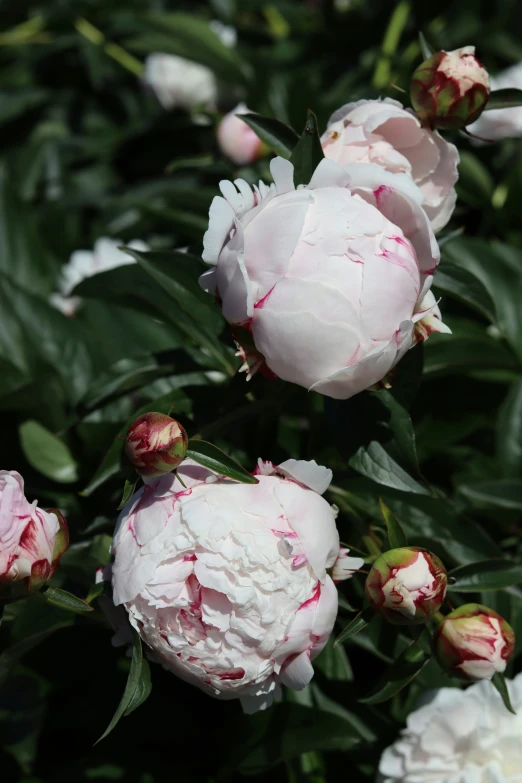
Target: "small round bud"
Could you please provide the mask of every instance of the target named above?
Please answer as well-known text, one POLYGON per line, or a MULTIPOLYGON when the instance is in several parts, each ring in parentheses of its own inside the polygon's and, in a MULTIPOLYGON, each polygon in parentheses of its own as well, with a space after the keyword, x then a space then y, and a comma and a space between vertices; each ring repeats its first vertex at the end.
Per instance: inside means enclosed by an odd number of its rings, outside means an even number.
POLYGON ((452 676, 470 681, 489 680, 496 674, 504 672, 508 661, 514 650, 515 636, 511 627, 499 614, 485 606, 478 604, 466 604, 447 615, 437 630, 434 640, 434 648, 437 659, 442 668, 452 676))
POLYGON ((414 547, 406 547, 391 550, 383 554, 376 559, 371 569, 366 582, 366 593, 374 609, 387 620, 395 624, 404 625, 425 623, 438 612, 445 598, 447 586, 447 573, 441 561, 433 554, 423 549, 414 547))
POLYGON ((165 475, 178 468, 185 457, 187 449, 188 437, 183 427, 174 419, 164 414, 156 412, 150 412, 142 415, 133 422, 127 433, 125 444, 125 454, 137 472, 143 477, 153 477, 165 475))
POLYGON ((415 71, 411 80, 410 90, 412 104, 420 120, 425 124, 440 128, 463 128, 476 120, 486 106, 490 92, 490 84, 489 75, 475 56, 475 49, 472 45, 448 52, 442 50, 434 54, 422 63, 415 71))

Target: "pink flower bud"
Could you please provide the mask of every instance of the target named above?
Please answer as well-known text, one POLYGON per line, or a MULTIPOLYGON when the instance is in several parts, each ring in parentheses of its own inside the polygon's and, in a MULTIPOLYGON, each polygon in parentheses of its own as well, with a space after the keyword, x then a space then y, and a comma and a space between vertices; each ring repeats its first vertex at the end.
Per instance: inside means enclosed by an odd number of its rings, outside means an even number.
POLYGON ((32 504, 25 498, 23 478, 16 471, 0 471, 0 606, 22 598, 42 587, 54 573, 61 557, 68 545, 68 532, 66 523, 60 512, 56 509, 45 511, 39 508, 35 500, 32 504))
POLYGON ((432 618, 439 610, 445 598, 447 586, 447 573, 441 561, 431 553, 416 546, 389 550, 375 560, 366 582, 366 593, 374 609, 390 622, 401 625, 423 623, 432 618))
POLYGON ((238 165, 246 165, 260 157, 263 151, 263 142, 256 134, 238 115, 250 112, 245 104, 239 104, 236 108, 224 116, 217 128, 217 138, 220 149, 232 162, 238 165))
POLYGON ((511 627, 499 614, 485 606, 478 604, 466 604, 453 611, 446 617, 437 630, 434 642, 435 655, 443 669, 453 676, 470 681, 475 681, 492 678, 495 674, 504 672, 508 661, 514 650, 515 636, 511 627))
POLYGON ((434 54, 422 63, 413 74, 410 87, 412 104, 419 118, 427 125, 443 128, 461 128, 474 122, 484 109, 489 98, 490 90, 489 75, 475 56, 475 48, 471 45, 450 52, 440 51, 434 54))
POLYGON ((179 466, 185 457, 188 439, 184 428, 174 419, 164 414, 156 412, 150 412, 138 417, 132 424, 127 433, 125 444, 125 454, 137 472, 142 476, 148 477, 161 476, 171 472, 179 466))

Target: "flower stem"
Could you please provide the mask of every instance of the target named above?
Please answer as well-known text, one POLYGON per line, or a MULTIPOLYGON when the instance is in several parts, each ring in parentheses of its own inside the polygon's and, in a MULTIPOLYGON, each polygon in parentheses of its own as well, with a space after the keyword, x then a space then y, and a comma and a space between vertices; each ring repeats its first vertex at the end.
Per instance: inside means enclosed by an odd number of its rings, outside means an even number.
POLYGON ((80 34, 94 45, 103 47, 104 52, 123 67, 140 78, 144 69, 143 63, 117 44, 106 41, 104 34, 97 28, 85 19, 80 17, 75 21, 75 28, 80 34))

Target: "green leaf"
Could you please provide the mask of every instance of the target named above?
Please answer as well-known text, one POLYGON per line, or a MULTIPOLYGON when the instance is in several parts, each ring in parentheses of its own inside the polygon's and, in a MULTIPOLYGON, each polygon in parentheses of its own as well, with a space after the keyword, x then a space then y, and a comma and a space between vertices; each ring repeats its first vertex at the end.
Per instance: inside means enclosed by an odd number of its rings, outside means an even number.
POLYGON ((73 483, 78 479, 77 464, 65 443, 35 420, 29 420, 20 425, 19 432, 22 449, 27 460, 32 467, 50 479, 62 483, 73 483))
POLYGON ((372 705, 381 703, 390 699, 411 683, 414 678, 418 676, 429 661, 431 656, 426 650, 427 645, 423 638, 412 642, 404 652, 394 662, 385 673, 383 677, 367 696, 358 700, 363 703, 372 705))
POLYGON ((258 484, 258 479, 249 473, 237 462, 211 443, 195 438, 191 438, 188 443, 188 447, 186 457, 191 459, 208 469, 221 475, 243 483, 258 484))
POLYGON ((496 319, 494 304, 489 293, 481 282, 469 271, 446 261, 435 271, 433 286, 451 296, 487 318, 491 323, 495 323, 496 319))
POLYGON ((60 588, 50 586, 42 594, 46 600, 53 605, 71 612, 79 614, 84 614, 93 611, 93 607, 92 607, 82 599, 60 588))
POLYGON ((134 257, 143 270, 155 280, 175 302, 177 306, 171 308, 172 314, 179 329, 185 332, 187 336, 208 350, 218 361, 226 371, 230 372, 234 366, 228 354, 217 337, 223 326, 223 319, 214 301, 199 285, 197 278, 206 269, 200 260, 182 253, 146 253, 125 247, 126 252, 134 257), (184 315, 180 318, 180 311, 184 315))
POLYGON ((460 373, 466 374, 472 372, 483 370, 498 370, 510 372, 516 372, 518 368, 515 358, 501 341, 490 337, 485 332, 480 339, 456 334, 432 334, 426 343, 425 351, 424 374, 430 376, 439 376, 460 373))
POLYGON ((140 36, 126 41, 126 48, 133 49, 142 52, 174 54, 200 63, 207 66, 218 76, 227 81, 235 83, 244 81, 243 65, 236 49, 225 46, 206 21, 194 15, 174 12, 152 12, 139 17, 140 36))
POLYGON ((344 629, 336 638, 333 646, 336 647, 343 642, 353 637, 366 627, 372 620, 375 616, 375 611, 370 607, 367 608, 358 613, 356 616, 344 629))
POLYGON ((36 227, 33 214, 25 203, 21 201, 8 179, 4 168, 0 168, 0 271, 2 276, 7 275, 12 281, 26 289, 41 296, 51 293, 56 275, 57 269, 53 260, 46 251, 36 227))
MULTIPOLYGON (((247 726, 227 726, 227 732, 232 731, 236 739, 236 752, 239 757, 234 759, 233 768, 245 775, 256 775, 277 765, 298 757, 305 752, 327 750, 347 751, 353 748, 361 742, 360 733, 351 723, 338 715, 293 703, 275 704, 271 709, 249 717, 247 726), (244 735, 237 735, 242 728, 244 735)), ((223 770, 219 779, 228 778, 223 770)))
POLYGON ((465 150, 460 153, 460 160, 458 168, 459 174, 458 182, 456 186, 458 197, 470 205, 477 207, 489 206, 495 187, 495 182, 489 171, 480 160, 477 156, 465 150))
POLYGON ((314 113, 309 109, 307 119, 304 129, 300 138, 292 152, 290 159, 294 166, 294 184, 296 187, 301 184, 305 185, 309 183, 315 170, 320 162, 324 157, 318 130, 317 119, 314 113))
POLYGON ((504 89, 495 90, 491 92, 484 111, 522 106, 522 90, 515 88, 506 88, 504 89))
POLYGON ((379 500, 379 505, 385 521, 390 545, 391 549, 407 547, 408 545, 406 536, 399 522, 388 507, 380 497, 379 500))
POLYGON ((137 632, 133 628, 133 643, 131 665, 124 693, 116 711, 106 730, 95 744, 107 737, 123 716, 127 715, 143 703, 150 693, 151 689, 150 682, 150 670, 143 658, 142 647, 141 640, 137 632))
POLYGON ((421 50, 422 55, 424 60, 428 59, 436 52, 430 45, 421 31, 418 34, 419 43, 421 50))
POLYGON ((178 389, 174 389, 166 394, 141 407, 125 424, 114 439, 102 462, 90 481, 80 494, 84 496, 88 496, 109 479, 118 474, 122 468, 122 459, 125 436, 130 425, 141 414, 152 411, 168 414, 174 405, 176 412, 186 412, 190 402, 184 393, 178 389))
POLYGON ((43 90, 38 88, 33 88, 25 84, 23 89, 18 88, 13 91, 9 90, 0 90, 0 126, 17 118, 32 110, 46 102, 50 96, 49 92, 43 90))
POLYGON ((513 384, 500 408, 497 420, 496 453, 504 474, 508 478, 516 478, 522 474, 522 378, 513 384))
POLYGON ((92 581, 97 569, 109 565, 111 558, 111 551, 112 537, 102 532, 84 541, 72 543, 63 555, 60 564, 60 571, 76 582, 84 585, 88 588, 92 588, 92 581))
POLYGON ((117 508, 118 512, 119 511, 124 508, 124 507, 132 497, 135 491, 137 483, 140 479, 139 475, 133 472, 130 476, 125 479, 125 483, 122 498, 117 508))
POLYGON ((459 567, 449 572, 449 576, 456 580, 455 584, 450 584, 448 589, 453 592, 476 592, 498 590, 522 583, 522 564, 517 564, 511 561, 498 559, 480 561, 459 567))
POLYGON ((151 692, 152 686, 150 668, 148 661, 144 658, 142 658, 142 663, 141 676, 138 680, 136 689, 124 713, 124 717, 130 714, 142 704, 147 699, 151 692))
POLYGON ((393 460, 385 450, 381 444, 373 440, 368 447, 361 447, 349 461, 349 466, 378 484, 405 492, 420 494, 429 494, 427 490, 416 481, 393 460))
POLYGON ((387 444, 388 450, 392 452, 391 456, 396 457, 401 464, 410 472, 420 477, 420 471, 417 456, 414 430, 411 419, 408 413, 389 391, 383 390, 374 394, 380 402, 385 406, 389 413, 389 419, 385 422, 393 436, 393 441, 387 444))
POLYGON ((502 557, 502 553, 499 547, 478 523, 456 513, 454 505, 444 499, 418 495, 409 495, 406 500, 403 494, 389 490, 383 490, 381 493, 386 503, 400 520, 409 540, 413 539, 417 545, 438 551, 442 546, 445 551, 444 559, 464 564, 494 556, 502 557))
POLYGON ((286 159, 290 159, 292 152, 299 141, 299 136, 294 129, 279 120, 252 113, 238 115, 257 135, 264 143, 278 155, 286 159))
POLYGON ((458 487, 458 492, 474 506, 479 508, 500 509, 522 511, 522 481, 507 479, 499 479, 499 480, 479 482, 472 484, 463 484, 458 487))
POLYGON ((107 370, 88 390, 80 402, 81 406, 86 409, 94 409, 123 395, 141 388, 155 380, 173 375, 176 370, 176 366, 172 364, 161 364, 153 357, 142 357, 138 358, 125 358, 118 361, 107 370))
POLYGON ((516 268, 508 262, 502 243, 492 243, 476 238, 461 237, 454 240, 444 246, 443 257, 471 273, 480 281, 491 297, 495 307, 497 325, 510 342, 518 357, 522 360, 522 309, 520 305, 522 294, 522 268, 516 268))
POLYGON ((515 715, 517 715, 516 711, 513 708, 510 697, 509 692, 505 678, 503 674, 497 672, 493 677, 491 681, 494 686, 497 690, 500 695, 505 706, 508 711, 515 715))
POLYGON ((314 669, 319 669, 329 680, 340 681, 353 681, 353 672, 346 652, 343 646, 335 645, 334 641, 331 635, 326 645, 316 659, 314 659, 314 669))

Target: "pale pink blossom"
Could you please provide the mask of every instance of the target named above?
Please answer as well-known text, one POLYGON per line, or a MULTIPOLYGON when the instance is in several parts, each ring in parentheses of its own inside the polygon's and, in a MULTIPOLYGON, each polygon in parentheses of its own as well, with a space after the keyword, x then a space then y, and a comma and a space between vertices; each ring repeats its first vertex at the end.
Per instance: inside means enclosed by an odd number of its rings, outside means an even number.
POLYGON ((30 504, 24 494, 24 482, 22 476, 15 471, 2 470, 0 474, 0 604, 17 599, 42 586, 53 574, 68 543, 67 527, 63 518, 59 512, 50 513, 39 508, 36 500, 30 504))
POLYGON ((220 149, 235 165, 245 165, 253 162, 260 156, 264 144, 254 131, 238 116, 250 112, 245 104, 239 104, 236 108, 224 116, 217 127, 217 138, 220 149))
MULTIPOLYGON (((276 467, 267 462, 257 465, 258 484, 240 484, 219 476, 186 459, 176 474, 148 480, 146 486, 134 496, 121 514, 114 539, 113 594, 115 604, 125 606, 131 623, 164 667, 219 699, 240 698, 245 711, 252 712, 270 705, 281 683, 299 690, 313 677, 312 661, 326 643, 337 615, 337 592, 327 570, 335 567, 340 550, 334 510, 320 495, 330 483, 331 472, 313 463, 290 460, 276 467)), ((353 571, 362 560, 354 558, 353 571)))
POLYGON ((332 115, 321 140, 325 156, 343 166, 350 163, 373 163, 393 173, 404 173, 411 176, 422 192, 423 199, 422 204, 436 232, 443 228, 451 218, 456 202, 455 184, 458 178, 459 155, 456 146, 445 140, 438 132, 423 127, 413 111, 405 108, 398 101, 386 98, 382 100, 361 100, 345 105, 332 115))
MULTIPOLYGON (((238 343, 247 332, 252 344, 245 347, 244 366, 251 372, 260 366, 260 354, 270 372, 279 377, 335 398, 344 399, 381 381, 410 347, 423 335, 414 326, 432 311, 424 307, 440 253, 423 206, 421 192, 408 175, 390 173, 377 166, 365 163, 353 163, 342 168, 330 159, 321 161, 307 187, 294 188, 292 163, 277 157, 270 163, 274 182, 270 187, 261 182, 253 189, 242 180, 220 182, 222 197, 216 197, 211 205, 209 227, 205 235, 203 259, 213 267, 200 278, 201 287, 220 298, 224 317, 232 326, 238 343)), ((437 326, 432 318, 430 329, 437 326)))

